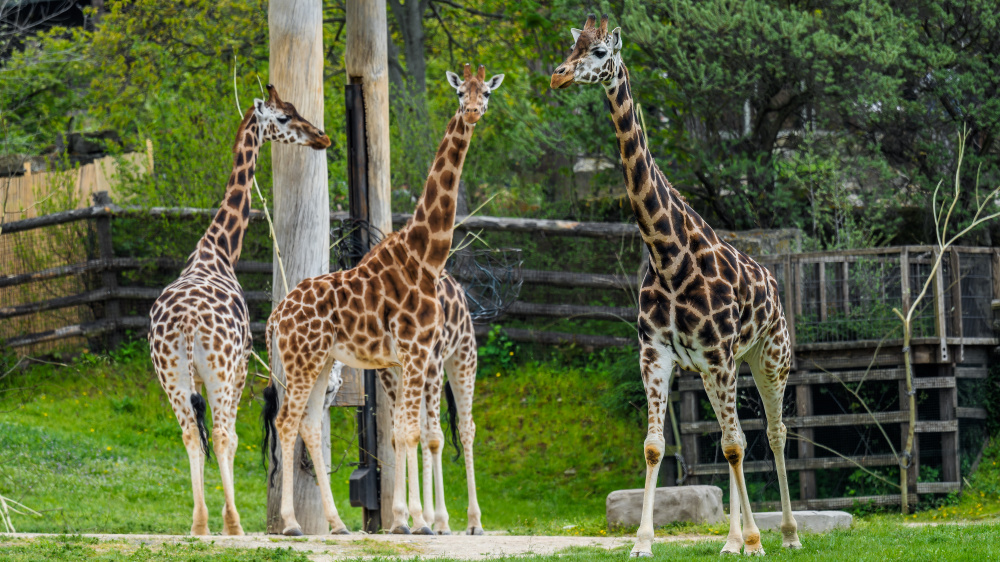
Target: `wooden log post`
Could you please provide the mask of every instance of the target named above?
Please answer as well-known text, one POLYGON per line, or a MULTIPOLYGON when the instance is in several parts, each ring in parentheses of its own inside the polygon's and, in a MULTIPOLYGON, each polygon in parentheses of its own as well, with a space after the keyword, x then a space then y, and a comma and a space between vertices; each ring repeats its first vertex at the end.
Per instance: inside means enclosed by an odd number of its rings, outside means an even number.
MULTIPOLYGON (((805 418, 813 415, 812 384, 800 384, 795 387, 796 395, 796 417, 805 418)), ((798 442, 798 460, 805 461, 815 457, 815 447, 812 442, 814 438, 814 430, 810 428, 801 428, 797 431, 802 437, 798 442)), ((800 474, 800 500, 807 502, 817 497, 815 470, 802 470, 800 474)))
MULTIPOLYGON (((99 258, 103 264, 110 264, 114 258, 111 224, 111 218, 109 214, 103 214, 95 220, 96 226, 99 258)), ((113 325, 117 323, 121 316, 120 305, 118 299, 110 298, 104 302, 104 320, 113 325)), ((101 272, 102 286, 112 294, 117 290, 117 272, 106 266, 101 272)), ((95 206, 109 207, 112 203, 108 191, 100 191, 93 194, 93 202, 95 206)), ((111 329, 106 338, 106 344, 109 350, 118 347, 122 340, 121 333, 116 329, 111 329)))
MULTIPOLYGON (((698 399, 700 392, 696 391, 681 391, 680 410, 680 422, 695 422, 699 421, 698 410, 698 399)), ((698 454, 698 436, 696 432, 682 432, 681 436, 682 452, 684 462, 687 466, 688 470, 692 469, 699 461, 698 454)), ((689 475, 683 484, 694 485, 699 484, 699 477, 695 475, 689 475)), ((685 372, 678 369, 678 378, 685 372)))
MULTIPOLYGON (((346 25, 345 67, 348 84, 361 84, 365 118, 365 140, 367 148, 367 179, 369 224, 386 235, 392 230, 390 183, 390 155, 387 22, 386 3, 375 0, 348 0, 346 7, 346 25)), ((394 456, 391 443, 392 423, 388 397, 380 383, 375 389, 377 449, 381 485, 380 512, 382 527, 389 528, 392 523, 392 484, 394 477, 392 462, 394 456)))
MULTIPOLYGON (((327 273, 329 269, 329 200, 326 153, 307 147, 275 143, 271 145, 274 189, 273 201, 276 242, 275 261, 282 258, 289 290, 303 279, 327 273)), ((270 82, 274 84, 283 99, 293 104, 301 115, 320 129, 324 127, 322 3, 315 0, 272 0, 269 5, 268 20, 270 35, 270 82)), ((304 447, 300 437, 295 448, 295 482, 293 496, 296 517, 306 535, 328 534, 330 528, 322 509, 322 502, 316 478, 303 464, 304 447)), ((284 526, 280 513, 281 478, 279 465, 274 483, 268 490, 267 532, 280 533, 284 526)), ((273 276, 273 301, 276 305, 287 294, 280 268, 275 266, 273 276)), ((325 463, 330 466, 329 418, 325 415, 322 431, 325 463)), ((283 381, 284 374, 279 361, 272 361, 273 376, 283 381)), ((283 387, 277 384, 279 400, 283 400, 283 387)))

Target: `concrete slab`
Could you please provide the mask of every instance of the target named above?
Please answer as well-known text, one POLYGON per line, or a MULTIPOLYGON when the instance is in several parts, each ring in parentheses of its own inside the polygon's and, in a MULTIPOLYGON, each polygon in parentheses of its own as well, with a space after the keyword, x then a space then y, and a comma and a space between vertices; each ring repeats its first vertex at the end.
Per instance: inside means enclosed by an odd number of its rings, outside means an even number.
MULTIPOLYGON (((827 532, 839 528, 850 528, 853 518, 851 514, 841 511, 792 511, 793 515, 800 531, 819 533, 827 532)), ((756 523, 761 530, 780 530, 781 518, 781 512, 753 512, 754 518, 756 523)))
MULTIPOLYGON (((713 523, 724 519, 722 496, 722 490, 715 486, 681 486, 657 488, 654 497, 653 522, 655 527, 663 526, 674 522, 713 523)), ((636 526, 640 524, 644 489, 639 489, 611 491, 606 500, 607 519, 609 526, 636 526)))

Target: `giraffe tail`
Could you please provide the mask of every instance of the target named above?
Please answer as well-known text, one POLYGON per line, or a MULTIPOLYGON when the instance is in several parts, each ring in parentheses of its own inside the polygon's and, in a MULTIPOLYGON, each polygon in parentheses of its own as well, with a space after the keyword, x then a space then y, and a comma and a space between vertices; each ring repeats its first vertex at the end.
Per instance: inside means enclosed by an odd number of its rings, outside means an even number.
POLYGON ((450 428, 451 441, 456 450, 455 456, 453 460, 457 461, 461 453, 461 445, 458 438, 457 431, 458 424, 457 417, 457 405, 450 382, 450 380, 445 382, 444 390, 447 406, 447 422, 450 428))
POLYGON ((194 337, 194 329, 187 329, 185 335, 185 340, 186 352, 188 360, 188 369, 192 391, 190 399, 203 450, 207 459, 211 459, 211 454, 208 442, 208 433, 205 425, 206 403, 201 394, 196 389, 195 382, 194 337))

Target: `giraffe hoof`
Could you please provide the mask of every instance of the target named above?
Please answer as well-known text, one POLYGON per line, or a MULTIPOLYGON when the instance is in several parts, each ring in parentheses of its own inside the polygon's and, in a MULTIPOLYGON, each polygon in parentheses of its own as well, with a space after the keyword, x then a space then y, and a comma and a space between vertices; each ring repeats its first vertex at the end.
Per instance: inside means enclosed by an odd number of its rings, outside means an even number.
POLYGON ((298 537, 303 535, 301 528, 297 526, 290 526, 292 527, 287 527, 283 530, 282 534, 286 536, 298 537))
POLYGON ((413 534, 420 535, 427 535, 434 536, 435 534, 429 526, 424 526, 414 531, 413 530, 413 534))
POLYGON ((440 530, 442 531, 437 531, 437 534, 440 535, 450 535, 452 534, 450 530, 440 530))
POLYGON ((208 528, 206 524, 205 526, 192 527, 191 534, 193 536, 202 536, 211 534, 210 533, 208 528))
POLYGON ((630 553, 630 557, 635 558, 649 558, 653 557, 652 551, 646 551, 632 550, 630 553))
POLYGON ((727 542, 726 544, 720 552, 721 555, 740 555, 742 550, 742 542, 734 543, 727 542))
POLYGON ((332 535, 348 535, 352 534, 350 530, 348 528, 344 527, 337 530, 330 531, 332 535))
POLYGON ((408 526, 402 525, 392 529, 391 532, 393 534, 404 534, 408 535, 412 533, 408 526))
POLYGON ((470 535, 480 536, 484 535, 484 530, 480 527, 471 527, 467 530, 467 534, 470 535))

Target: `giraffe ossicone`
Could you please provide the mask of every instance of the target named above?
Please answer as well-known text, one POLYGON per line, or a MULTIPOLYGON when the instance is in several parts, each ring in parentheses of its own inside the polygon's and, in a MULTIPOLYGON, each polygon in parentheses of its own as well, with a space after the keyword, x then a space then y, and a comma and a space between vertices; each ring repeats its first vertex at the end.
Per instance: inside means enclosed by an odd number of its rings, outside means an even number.
POLYGON ((273 362, 279 360, 284 368, 286 393, 279 406, 273 380, 266 390, 265 449, 271 450, 272 468, 277 462, 277 449, 280 445, 282 489, 281 508, 285 535, 301 534, 292 503, 293 478, 292 453, 296 437, 300 434, 314 462, 325 513, 335 532, 345 529, 336 511, 320 447, 322 406, 329 371, 336 361, 359 369, 401 369, 400 376, 382 382, 393 406, 393 442, 395 449, 393 495, 393 533, 410 533, 410 515, 417 533, 434 533, 424 520, 419 495, 417 445, 420 439, 420 415, 425 382, 439 376, 443 366, 442 343, 443 312, 436 288, 451 249, 460 175, 474 128, 487 109, 490 95, 503 80, 503 74, 486 79, 484 66, 475 73, 465 64, 462 81, 449 73, 447 82, 456 89, 460 104, 438 149, 412 219, 399 231, 388 235, 353 268, 303 280, 275 307, 266 324, 266 344, 273 362))
POLYGON ((242 535, 243 531, 235 505, 233 464, 238 441, 235 429, 236 412, 247 374, 247 363, 252 344, 247 305, 233 268, 240 256, 251 207, 250 189, 261 144, 269 140, 304 145, 319 149, 328 147, 331 141, 325 134, 300 116, 292 105, 281 100, 275 88, 269 84, 268 100, 256 100, 246 113, 238 129, 234 146, 234 163, 223 201, 211 224, 188 259, 180 277, 165 288, 152 306, 149 339, 152 363, 182 430, 183 440, 189 456, 194 502, 192 535, 208 535, 208 513, 204 498, 204 459, 209 455, 208 436, 204 422, 206 402, 200 393, 201 385, 205 387, 213 420, 212 443, 218 461, 225 498, 223 517, 225 534, 242 535))
POLYGON ((791 510, 784 456, 786 430, 782 420, 782 403, 790 364, 791 346, 775 280, 768 270, 721 239, 670 184, 651 156, 633 104, 628 71, 620 58, 622 43, 620 27, 608 32, 608 17, 589 16, 583 30, 572 30, 575 45, 568 58, 553 71, 550 84, 553 89, 565 88, 575 83, 599 83, 604 87, 616 133, 630 202, 649 255, 649 267, 642 282, 639 300, 640 365, 648 404, 648 427, 643 449, 647 467, 641 520, 632 556, 652 556, 653 504, 658 469, 665 449, 663 427, 673 367, 699 372, 722 430, 722 450, 730 465, 730 531, 722 553, 763 554, 759 531, 751 515, 742 466, 746 444, 736 410, 737 377, 741 363, 747 361, 766 409, 768 438, 775 460, 781 497, 783 547, 801 548, 791 510))

